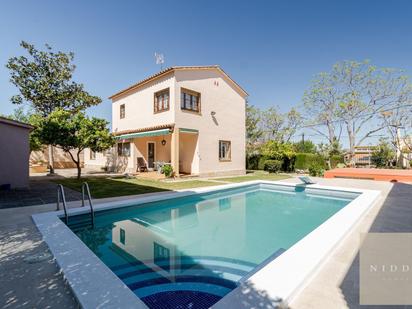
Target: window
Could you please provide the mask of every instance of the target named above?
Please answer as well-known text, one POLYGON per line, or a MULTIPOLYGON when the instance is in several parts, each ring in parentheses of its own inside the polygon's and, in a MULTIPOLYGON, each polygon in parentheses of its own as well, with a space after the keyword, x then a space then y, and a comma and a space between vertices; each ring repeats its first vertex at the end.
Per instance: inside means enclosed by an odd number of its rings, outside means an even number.
POLYGON ((219 141, 219 160, 224 161, 230 161, 231 159, 231 142, 229 141, 219 141))
POLYGON ((121 104, 123 105, 120 105, 120 119, 126 118, 125 117, 125 104, 121 104))
POLYGON ((125 142, 127 143, 119 143, 118 146, 118 155, 120 156, 124 156, 129 157, 130 155, 130 142, 125 142))
POLYGON ((121 242, 124 246, 125 244, 125 240, 126 236, 125 231, 124 229, 120 228, 120 244, 121 242))
POLYGON ((96 152, 95 152, 90 149, 90 160, 95 160, 96 158, 96 152))
POLYGON ((158 92, 154 94, 154 112, 156 113, 169 110, 169 88, 158 92))
POLYGON ((184 110, 193 111, 199 113, 200 111, 200 93, 199 93, 186 89, 181 88, 181 109, 184 110))
POLYGON ((154 263, 161 267, 162 268, 168 271, 170 270, 170 249, 167 248, 155 242, 153 243, 154 247, 154 263))

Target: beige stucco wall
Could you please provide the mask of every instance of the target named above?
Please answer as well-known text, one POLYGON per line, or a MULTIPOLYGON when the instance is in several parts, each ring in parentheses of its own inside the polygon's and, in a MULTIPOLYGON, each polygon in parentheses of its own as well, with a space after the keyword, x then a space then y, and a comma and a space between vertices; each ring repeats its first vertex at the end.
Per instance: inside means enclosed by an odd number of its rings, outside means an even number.
POLYGON ((175 100, 177 104, 175 119, 176 125, 182 128, 198 129, 199 133, 199 145, 197 153, 199 164, 199 173, 203 175, 236 174, 245 172, 245 100, 223 77, 219 71, 213 70, 189 70, 176 72, 176 95, 175 100), (196 114, 180 110, 180 88, 183 87, 201 93, 201 114, 196 114), (218 154, 219 140, 224 140, 231 141, 231 162, 220 162, 218 154), (214 118, 211 114, 212 110, 216 113, 214 118))
MULTIPOLYGON (((156 126, 164 124, 175 124, 175 130, 182 128, 199 130, 197 135, 183 133, 179 134, 179 165, 183 172, 204 175, 245 174, 245 99, 223 75, 217 69, 203 69, 201 70, 186 70, 173 72, 158 80, 153 81, 141 88, 115 99, 112 106, 112 123, 113 131, 116 132, 156 126), (181 87, 201 93, 201 114, 181 110, 180 105, 181 87), (159 113, 153 113, 154 93, 166 88, 170 88, 170 110, 159 113), (227 162, 219 162, 219 140, 231 141, 231 160, 227 162), (120 104, 125 104, 125 119, 120 119, 120 104), (213 118, 211 114, 212 111, 216 113, 213 118)), ((156 161, 169 161, 171 140, 168 135, 166 147, 159 145, 163 137, 158 137, 132 139, 131 156, 127 160, 127 171, 136 171, 136 157, 141 156, 147 159, 147 141, 152 140, 156 142, 156 161)), ((90 163, 88 152, 85 152, 85 166, 104 164, 100 158, 90 163)))
POLYGON ((29 156, 30 152, 29 145, 29 130, 30 129, 0 122, 0 145, 1 149, 0 154, 0 185, 5 184, 10 184, 12 188, 21 188, 28 187, 29 183, 29 156))
POLYGON ((170 124, 174 122, 174 105, 170 103, 170 110, 168 111, 158 113, 154 113, 154 93, 167 88, 170 88, 170 97, 174 97, 174 89, 175 79, 173 74, 168 74, 168 75, 158 80, 153 81, 137 91, 125 95, 115 100, 112 104, 112 124, 113 132, 149 127, 165 124, 170 124), (125 104, 125 118, 120 119, 120 105, 125 104))
MULTIPOLYGON (((64 152, 61 148, 53 147, 54 168, 57 169, 72 168, 76 168, 76 164, 73 161, 68 153, 64 152)), ((35 151, 31 152, 30 157, 30 166, 38 165, 43 166, 48 166, 48 146, 44 146, 42 151, 35 151)), ((81 167, 84 163, 84 152, 81 152, 80 155, 81 167)), ((76 157, 76 151, 71 151, 72 154, 76 157)))

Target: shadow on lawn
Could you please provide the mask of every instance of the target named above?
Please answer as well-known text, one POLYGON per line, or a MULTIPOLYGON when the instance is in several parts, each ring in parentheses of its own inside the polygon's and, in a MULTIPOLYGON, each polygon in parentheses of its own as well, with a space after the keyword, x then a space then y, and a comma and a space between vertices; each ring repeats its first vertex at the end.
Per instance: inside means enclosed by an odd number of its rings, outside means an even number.
POLYGON ((56 181, 56 183, 60 183, 69 188, 77 191, 81 193, 81 187, 83 182, 88 182, 91 192, 92 198, 104 198, 120 196, 135 195, 148 193, 152 193, 168 191, 172 191, 172 190, 165 188, 157 186, 155 182, 152 184, 148 182, 146 183, 134 183, 132 179, 129 181, 124 178, 83 178, 79 180, 75 179, 67 178, 60 180, 56 181))
MULTIPOLYGON (((412 233, 412 209, 411 205, 412 185, 401 183, 394 183, 371 227, 368 232, 375 233, 412 233)), ((403 308, 401 309, 412 308, 412 305, 406 306, 388 306, 360 305, 360 284, 359 271, 360 263, 358 251, 340 286, 347 305, 349 309, 361 308, 368 309, 377 308, 381 309, 385 308, 390 309, 403 308)))

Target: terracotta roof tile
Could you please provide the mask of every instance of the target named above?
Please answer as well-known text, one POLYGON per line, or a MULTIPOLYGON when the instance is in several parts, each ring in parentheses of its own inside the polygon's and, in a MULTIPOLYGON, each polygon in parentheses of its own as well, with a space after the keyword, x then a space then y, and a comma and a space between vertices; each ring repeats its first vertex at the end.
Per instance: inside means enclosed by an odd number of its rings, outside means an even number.
POLYGON ((121 95, 133 90, 135 90, 149 82, 156 79, 166 75, 177 70, 181 70, 212 69, 216 69, 220 71, 227 79, 231 81, 236 88, 246 96, 248 96, 247 92, 239 85, 222 69, 217 65, 210 65, 206 66, 175 66, 167 68, 140 81, 120 91, 108 98, 113 100, 121 95))

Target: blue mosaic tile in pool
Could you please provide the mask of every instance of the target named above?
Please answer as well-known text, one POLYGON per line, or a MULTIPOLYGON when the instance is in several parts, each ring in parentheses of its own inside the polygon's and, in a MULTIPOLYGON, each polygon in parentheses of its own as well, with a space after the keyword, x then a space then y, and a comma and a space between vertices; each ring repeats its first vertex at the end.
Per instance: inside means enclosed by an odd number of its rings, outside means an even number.
POLYGON ((138 207, 132 206, 105 211, 96 212, 95 228, 89 227, 90 218, 86 215, 71 217, 68 225, 88 247, 139 297, 151 308, 208 308, 238 286, 241 281, 245 280, 269 261, 274 259, 341 209, 357 196, 348 194, 344 196, 335 194, 331 191, 320 190, 307 192, 305 188, 296 188, 277 185, 250 185, 234 189, 217 191, 145 204, 138 207))

